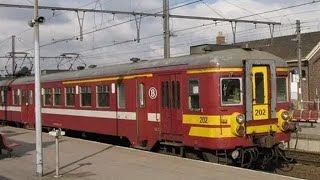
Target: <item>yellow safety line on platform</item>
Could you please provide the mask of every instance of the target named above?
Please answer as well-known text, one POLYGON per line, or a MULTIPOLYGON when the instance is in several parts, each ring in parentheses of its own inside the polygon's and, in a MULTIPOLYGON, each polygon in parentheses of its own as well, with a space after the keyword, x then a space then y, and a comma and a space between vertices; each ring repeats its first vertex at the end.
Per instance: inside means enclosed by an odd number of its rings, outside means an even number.
POLYGON ((125 76, 121 77, 123 76, 110 77, 104 78, 88 79, 83 80, 67 81, 63 82, 63 84, 72 84, 83 83, 96 82, 107 81, 123 79, 130 79, 142 77, 151 77, 154 75, 152 74, 141 74, 137 75, 133 75, 125 76))

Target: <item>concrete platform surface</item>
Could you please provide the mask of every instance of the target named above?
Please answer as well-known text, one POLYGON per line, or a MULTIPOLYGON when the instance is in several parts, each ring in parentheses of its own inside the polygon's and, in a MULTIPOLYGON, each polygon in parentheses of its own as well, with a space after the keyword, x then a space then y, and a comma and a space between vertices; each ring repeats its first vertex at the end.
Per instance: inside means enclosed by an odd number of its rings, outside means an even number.
MULTIPOLYGON (((147 152, 105 144, 76 139, 67 137, 63 137, 60 144, 60 164, 62 177, 58 179, 114 180, 142 180, 146 179, 159 180, 166 180, 193 179, 200 180, 225 179, 266 180, 270 180, 295 179, 289 177, 226 166, 182 158, 147 152)), ((57 179, 53 177, 55 172, 55 145, 54 138, 45 133, 43 135, 44 161, 44 176, 40 178, 35 176, 36 168, 35 135, 34 131, 9 127, 0 127, 0 132, 6 134, 8 139, 21 145, 16 147, 13 153, 13 157, 9 158, 4 155, 0 155, 0 180, 10 180, 57 179)))

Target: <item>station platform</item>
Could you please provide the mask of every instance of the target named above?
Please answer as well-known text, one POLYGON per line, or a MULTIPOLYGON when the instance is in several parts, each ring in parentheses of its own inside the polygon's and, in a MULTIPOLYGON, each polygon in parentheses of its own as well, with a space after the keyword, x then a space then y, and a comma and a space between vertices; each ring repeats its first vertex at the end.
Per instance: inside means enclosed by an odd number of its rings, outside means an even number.
POLYGON ((311 152, 320 153, 320 124, 318 123, 313 124, 313 128, 310 123, 299 123, 299 125, 301 130, 302 131, 297 133, 299 134, 292 134, 292 138, 290 142, 290 147, 291 149, 295 149, 301 151, 311 152))
MULTIPOLYGON (((237 179, 254 180, 258 179, 263 180, 278 179, 276 180, 289 179, 296 179, 288 177, 262 172, 221 165, 189 159, 154 153, 100 143, 67 137, 63 137, 60 142, 60 174, 63 176, 57 179, 61 179, 112 180, 138 180, 145 179, 160 180, 194 179, 201 180, 224 179, 237 179)), ((0 155, 0 180, 11 180, 54 179, 55 169, 55 143, 54 138, 43 132, 43 156, 44 177, 35 177, 36 168, 35 131, 4 126, 0 128, 0 132, 6 134, 7 139, 20 145, 14 148, 11 158, 4 155, 0 155)))

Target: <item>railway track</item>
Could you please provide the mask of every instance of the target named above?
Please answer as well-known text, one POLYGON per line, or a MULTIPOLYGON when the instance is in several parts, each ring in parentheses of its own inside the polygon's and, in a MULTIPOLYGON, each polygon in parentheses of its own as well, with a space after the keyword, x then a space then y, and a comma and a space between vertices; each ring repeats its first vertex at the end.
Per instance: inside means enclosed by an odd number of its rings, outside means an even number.
POLYGON ((294 151, 290 150, 292 151, 287 151, 287 153, 294 157, 295 161, 299 164, 311 166, 320 167, 320 153, 307 152, 299 151, 294 151))

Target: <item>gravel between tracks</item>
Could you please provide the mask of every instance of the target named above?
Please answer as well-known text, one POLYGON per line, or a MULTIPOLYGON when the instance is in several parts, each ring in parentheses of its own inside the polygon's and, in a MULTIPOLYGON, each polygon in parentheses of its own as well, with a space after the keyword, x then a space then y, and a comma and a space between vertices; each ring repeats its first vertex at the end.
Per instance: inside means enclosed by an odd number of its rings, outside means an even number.
POLYGON ((275 173, 279 174, 292 177, 301 178, 311 180, 319 180, 320 178, 320 167, 311 166, 307 165, 296 164, 291 171, 285 171, 277 170, 277 172, 275 173))

